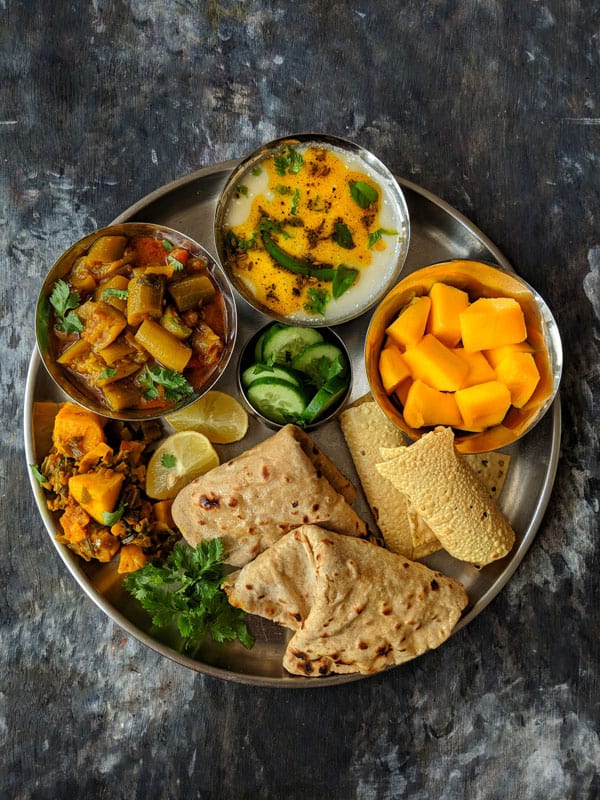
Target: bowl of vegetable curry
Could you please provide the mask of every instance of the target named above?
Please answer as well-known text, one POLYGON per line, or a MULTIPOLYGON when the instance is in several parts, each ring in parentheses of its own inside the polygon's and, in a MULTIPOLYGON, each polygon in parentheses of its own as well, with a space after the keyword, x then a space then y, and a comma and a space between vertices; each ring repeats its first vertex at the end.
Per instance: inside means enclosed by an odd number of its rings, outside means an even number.
POLYGON ((54 264, 42 285, 36 309, 36 338, 42 360, 51 377, 72 400, 105 417, 128 420, 153 419, 188 405, 214 385, 225 369, 233 352, 237 331, 237 315, 233 292, 222 269, 202 246, 173 229, 149 223, 125 223, 96 230, 70 247, 54 264))

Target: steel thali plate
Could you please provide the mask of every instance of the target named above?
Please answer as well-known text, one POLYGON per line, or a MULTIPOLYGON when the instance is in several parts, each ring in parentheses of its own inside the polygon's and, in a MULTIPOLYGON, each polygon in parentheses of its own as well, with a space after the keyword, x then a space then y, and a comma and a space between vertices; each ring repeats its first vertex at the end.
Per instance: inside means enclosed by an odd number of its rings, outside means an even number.
MULTIPOLYGON (((114 564, 103 565, 84 562, 55 540, 57 520, 46 508, 43 492, 32 477, 31 483, 38 507, 50 537, 67 568, 90 599, 122 629, 156 651, 182 665, 202 673, 244 684, 288 688, 324 687, 361 679, 362 675, 337 675, 315 678, 290 676, 282 667, 281 660, 290 632, 256 616, 248 619, 256 642, 250 652, 237 643, 219 646, 207 641, 195 659, 181 654, 161 631, 153 629, 149 617, 123 589, 114 564)), ((531 546, 549 501, 557 468, 561 429, 560 401, 558 396, 547 414, 527 436, 504 450, 511 455, 511 465, 499 504, 515 530, 518 542, 506 558, 480 570, 454 559, 441 550, 424 560, 426 564, 462 581, 471 599, 453 633, 457 632, 482 611, 509 580, 531 546)), ((399 179, 407 200, 411 222, 411 242, 403 276, 425 265, 454 258, 481 260, 513 270, 499 249, 464 216, 433 194, 408 181, 399 179)), ((140 221, 167 225, 193 238, 214 254, 213 216, 220 191, 238 161, 230 161, 200 170, 154 191, 120 214, 113 222, 140 221)), ((66 399, 54 386, 35 350, 29 366, 25 400, 24 425, 26 457, 30 464, 39 462, 44 455, 43 433, 35 423, 35 404, 66 399)), ((371 316, 370 312, 355 320, 335 328, 348 347, 353 361, 353 382, 350 403, 368 392, 363 355, 364 339, 371 316)), ((360 485, 336 420, 312 432, 316 441, 356 485, 360 485)), ((268 319, 252 309, 238 294, 239 327, 236 353, 268 319)), ((273 433, 251 417, 248 433, 241 443, 215 447, 224 461, 273 433)), ((237 395, 236 371, 237 359, 235 353, 217 388, 237 395)), ((361 491, 354 507, 374 528, 374 522, 361 491)))

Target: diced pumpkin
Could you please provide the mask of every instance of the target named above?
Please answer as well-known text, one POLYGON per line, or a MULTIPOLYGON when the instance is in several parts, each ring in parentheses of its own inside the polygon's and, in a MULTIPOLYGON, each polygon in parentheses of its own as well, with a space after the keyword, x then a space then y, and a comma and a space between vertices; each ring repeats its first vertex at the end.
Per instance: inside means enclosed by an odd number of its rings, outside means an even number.
POLYGON ((379 361, 379 370, 383 386, 387 394, 393 393, 404 380, 409 377, 411 373, 409 368, 400 351, 396 346, 391 345, 386 347, 381 351, 379 361))
POLYGON ((415 428, 438 425, 457 427, 461 427, 462 421, 454 393, 448 392, 442 392, 432 388, 422 381, 417 379, 413 382, 408 391, 403 411, 404 419, 409 426, 415 428))
POLYGON ((461 388, 470 368, 465 361, 460 358, 431 334, 426 334, 417 344, 407 349, 403 356, 410 369, 413 379, 420 379, 439 391, 454 391, 461 388))
POLYGON ((540 380, 540 374, 533 356, 529 353, 523 352, 513 352, 502 359, 496 368, 496 375, 499 381, 505 384, 510 392, 512 405, 522 409, 531 397, 540 380))
POLYGON ((394 341, 398 345, 402 348, 412 346, 418 343, 424 334, 431 306, 431 299, 426 295, 414 297, 402 310, 394 321, 386 328, 386 332, 394 341))
POLYGON ((464 430, 475 431, 482 431, 489 427, 500 424, 504 418, 511 404, 511 396, 507 386, 499 381, 495 380, 459 390, 455 394, 456 401, 463 421, 461 426, 464 430))
POLYGON ((125 476, 111 469, 101 469, 94 472, 73 475, 69 480, 68 486, 70 494, 91 517, 101 524, 106 524, 104 514, 113 512, 117 504, 125 476))
POLYGON ((102 461, 106 464, 112 462, 113 450, 106 442, 100 442, 93 448, 86 453, 79 461, 78 469, 80 473, 87 473, 91 467, 102 461))
POLYGON ((148 558, 139 545, 132 543, 121 546, 119 557, 119 564, 117 570, 118 574, 130 573, 142 568, 148 562, 148 558))
POLYGON ((519 343, 511 344, 484 350, 484 355, 491 366, 495 369, 502 360, 508 355, 515 352, 533 353, 534 349, 528 341, 524 341, 519 343))
POLYGON ((104 430, 106 419, 75 404, 67 402, 62 405, 55 418, 53 433, 53 444, 58 452, 68 457, 78 459, 101 443, 106 441, 104 430))
POLYGON ((90 516, 81 506, 71 500, 66 505, 65 510, 60 519, 60 523, 65 539, 69 544, 76 545, 86 539, 87 533, 87 526, 90 521, 90 516))
POLYGON ((440 282, 433 284, 428 294, 431 299, 431 307, 426 330, 448 347, 454 347, 459 343, 461 336, 460 320, 459 316, 469 305, 469 293, 453 286, 440 282))
POLYGON ((469 370, 460 388, 464 388, 496 379, 496 375, 493 369, 483 354, 479 351, 470 352, 461 347, 453 348, 453 352, 468 364, 469 370))
POLYGON ((465 350, 470 351, 485 350, 500 346, 522 342, 527 338, 527 329, 522 309, 517 300, 509 297, 498 297, 492 298, 482 297, 471 303, 467 309, 460 314, 461 338, 465 350))
POLYGON ((158 501, 153 504, 154 514, 155 519, 169 528, 174 528, 174 522, 171 513, 171 508, 173 504, 173 499, 165 499, 167 500, 158 501))

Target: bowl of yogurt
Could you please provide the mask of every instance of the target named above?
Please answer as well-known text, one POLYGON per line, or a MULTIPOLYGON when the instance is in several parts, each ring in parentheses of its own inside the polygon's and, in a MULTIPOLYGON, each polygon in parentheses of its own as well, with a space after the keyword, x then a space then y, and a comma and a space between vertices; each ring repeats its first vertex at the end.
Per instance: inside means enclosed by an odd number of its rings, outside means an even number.
POLYGON ((307 133, 283 138, 267 143, 242 160, 230 176, 219 199, 215 216, 215 239, 218 255, 224 270, 240 296, 258 311, 282 322, 315 327, 341 324, 359 316, 375 306, 398 279, 404 266, 410 241, 410 220, 405 197, 394 175, 375 155, 352 141, 329 135, 307 133))

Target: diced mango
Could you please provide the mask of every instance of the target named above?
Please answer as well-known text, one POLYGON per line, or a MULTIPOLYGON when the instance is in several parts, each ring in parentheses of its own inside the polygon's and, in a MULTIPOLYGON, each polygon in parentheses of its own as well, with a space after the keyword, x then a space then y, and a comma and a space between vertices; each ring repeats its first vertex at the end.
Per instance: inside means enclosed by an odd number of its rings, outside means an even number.
POLYGON ((455 394, 456 401, 462 418, 462 429, 472 431, 481 431, 489 427, 500 424, 504 418, 511 404, 511 397, 510 392, 504 383, 494 380, 459 390, 455 394))
POLYGON ((422 380, 432 387, 441 391, 455 391, 461 387, 469 371, 469 365, 431 334, 426 334, 419 343, 407 349, 403 356, 410 369, 413 378, 422 380))
POLYGON ((502 359, 496 368, 496 373, 498 380, 505 384, 510 392, 512 405, 520 409, 528 402, 540 380, 540 374, 533 356, 529 353, 523 352, 513 352, 502 359))
POLYGON ((441 283, 434 283, 429 292, 429 296, 431 300, 431 306, 426 331, 436 336, 436 338, 448 347, 454 347, 459 343, 461 336, 461 329, 459 315, 469 306, 469 298, 468 293, 456 287, 441 283))
POLYGON ((515 352, 533 353, 534 349, 528 341, 523 341, 523 342, 496 347, 485 350, 484 354, 490 365, 495 369, 502 360, 508 355, 515 352))
POLYGON ((446 426, 461 427, 462 421, 454 393, 442 392, 432 388, 417 378, 411 385, 407 395, 403 411, 404 418, 407 424, 414 428, 420 428, 424 426, 442 425, 446 426))
POLYGON ((394 394, 398 399, 403 406, 405 406, 408 393, 413 382, 412 378, 408 377, 399 385, 394 394))
POLYGON ((395 320, 386 328, 386 332, 394 341, 398 345, 402 348, 408 347, 417 344, 423 336, 426 327, 431 305, 431 299, 426 295, 414 297, 410 302, 400 313, 395 320))
POLYGON ((463 383, 460 388, 464 388, 492 380, 495 380, 496 376, 495 372, 483 354, 479 351, 470 352, 461 347, 453 348, 453 352, 468 364, 469 370, 463 383))
POLYGON ((467 309, 460 314, 461 337, 464 348, 469 351, 485 350, 500 346, 522 342, 527 338, 527 331, 523 312, 520 305, 514 298, 506 297, 488 298, 484 297, 478 299, 469 305, 467 309))
POLYGON ((410 376, 410 370, 399 349, 395 346, 389 345, 381 351, 379 359, 379 371, 384 389, 387 394, 393 393, 404 380, 410 376))

